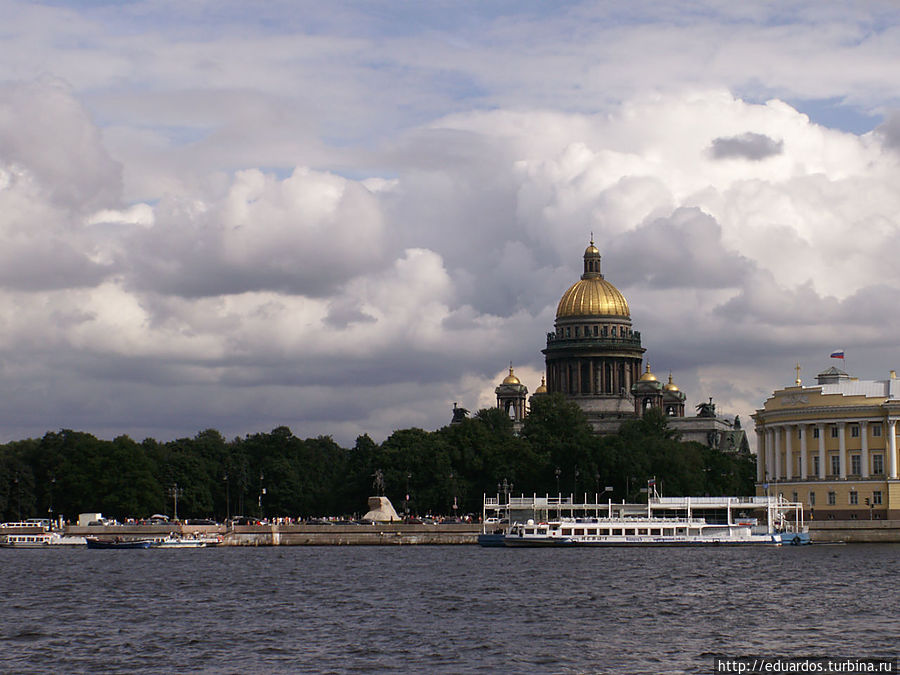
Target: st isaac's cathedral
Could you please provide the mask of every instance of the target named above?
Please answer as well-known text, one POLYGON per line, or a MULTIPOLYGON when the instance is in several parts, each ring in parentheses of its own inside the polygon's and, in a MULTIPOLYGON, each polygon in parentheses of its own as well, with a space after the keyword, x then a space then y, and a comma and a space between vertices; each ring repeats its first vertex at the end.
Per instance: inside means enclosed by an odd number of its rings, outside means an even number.
MULTIPOLYGON (((545 350, 546 377, 533 395, 560 392, 582 409, 597 434, 614 434, 625 421, 637 419, 648 409, 658 409, 668 418, 670 428, 680 432, 683 440, 692 440, 727 450, 750 449, 738 420, 730 421, 717 415, 712 401, 698 405, 697 417, 685 417, 685 395, 673 382, 671 373, 664 384, 651 372, 649 363, 642 368, 644 350, 639 331, 633 329, 628 303, 622 293, 601 274, 601 256, 592 239, 583 256, 583 274, 561 297, 557 309, 554 330, 548 333, 545 350)), ((527 413, 526 400, 527 388, 517 379, 511 365, 509 374, 496 389, 497 404, 519 424, 527 413)))

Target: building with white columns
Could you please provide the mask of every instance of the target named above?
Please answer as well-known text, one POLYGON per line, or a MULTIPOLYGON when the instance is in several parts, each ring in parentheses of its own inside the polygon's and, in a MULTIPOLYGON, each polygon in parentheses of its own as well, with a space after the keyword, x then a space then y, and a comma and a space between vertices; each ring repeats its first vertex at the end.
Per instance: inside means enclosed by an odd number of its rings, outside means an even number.
POLYGON ((798 376, 794 386, 777 390, 753 416, 757 435, 757 495, 783 494, 785 498, 802 502, 815 519, 900 519, 900 481, 898 477, 897 435, 900 418, 900 381, 893 370, 887 380, 859 380, 836 368, 830 368, 818 375, 816 386, 803 386, 798 376))

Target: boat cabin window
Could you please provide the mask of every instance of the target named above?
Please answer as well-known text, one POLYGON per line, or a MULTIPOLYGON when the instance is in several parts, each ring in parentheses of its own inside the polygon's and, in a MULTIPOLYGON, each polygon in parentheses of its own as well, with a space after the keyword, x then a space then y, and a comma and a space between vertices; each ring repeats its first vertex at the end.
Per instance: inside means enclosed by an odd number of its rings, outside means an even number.
POLYGON ((584 528, 576 528, 572 531, 575 536, 584 535, 584 528))
POLYGON ((572 533, 572 529, 570 528, 563 528, 561 532, 562 536, 570 536, 572 533))

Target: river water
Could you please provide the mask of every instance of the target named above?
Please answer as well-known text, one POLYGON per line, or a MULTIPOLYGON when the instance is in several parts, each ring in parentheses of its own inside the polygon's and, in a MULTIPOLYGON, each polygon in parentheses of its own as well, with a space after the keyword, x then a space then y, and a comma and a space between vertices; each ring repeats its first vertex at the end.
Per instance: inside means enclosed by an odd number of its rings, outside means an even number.
POLYGON ((188 673, 710 673, 714 655, 817 656, 897 656, 900 631, 900 545, 811 546, 807 547, 672 549, 484 549, 474 546, 228 548, 181 550, 0 550, 0 671, 7 673, 188 673))

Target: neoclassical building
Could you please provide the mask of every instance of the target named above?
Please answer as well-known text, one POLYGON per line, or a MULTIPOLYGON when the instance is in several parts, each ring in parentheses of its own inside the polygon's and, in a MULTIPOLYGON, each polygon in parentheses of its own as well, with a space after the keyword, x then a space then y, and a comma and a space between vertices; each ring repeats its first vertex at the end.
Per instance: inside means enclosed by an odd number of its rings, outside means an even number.
POLYGON ((817 376, 817 385, 803 386, 798 375, 794 385, 774 392, 754 415, 757 437, 757 494, 782 494, 788 499, 802 502, 816 519, 900 519, 900 484, 898 480, 897 423, 900 418, 900 381, 893 370, 887 380, 859 380, 836 368, 829 368, 817 376))
POLYGON ((547 334, 546 348, 541 352, 545 355, 547 392, 561 392, 582 408, 595 430, 608 433, 615 432, 624 420, 636 418, 643 406, 661 406, 661 385, 649 370, 642 375, 641 368, 644 350, 639 332, 633 329, 628 303, 622 293, 601 273, 601 256, 592 239, 583 256, 583 273, 580 279, 570 286, 561 297, 557 309, 554 331, 547 334), (636 400, 633 387, 640 382, 660 385, 636 400))
MULTIPOLYGON (((667 382, 660 381, 643 362, 644 349, 641 343, 641 333, 633 328, 628 302, 623 295, 601 272, 601 256, 592 239, 583 256, 583 274, 563 294, 558 304, 553 331, 547 334, 544 353, 546 374, 533 396, 549 393, 561 393, 580 406, 596 433, 604 434, 615 433, 625 421, 637 419, 648 409, 658 409, 669 418, 669 426, 679 432, 685 441, 694 441, 732 451, 750 451, 745 435, 739 424, 717 415, 712 401, 698 405, 699 415, 685 417, 685 395, 674 382, 670 373, 667 382)), ((510 364, 509 373, 495 390, 498 408, 504 409, 519 429, 528 412, 526 387, 515 374, 510 364)))

